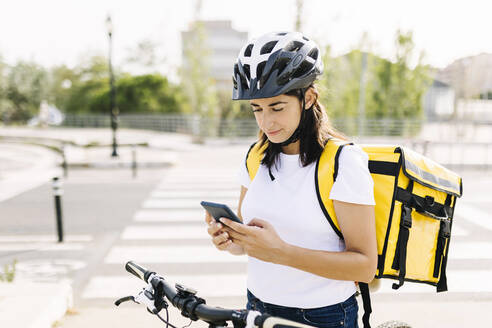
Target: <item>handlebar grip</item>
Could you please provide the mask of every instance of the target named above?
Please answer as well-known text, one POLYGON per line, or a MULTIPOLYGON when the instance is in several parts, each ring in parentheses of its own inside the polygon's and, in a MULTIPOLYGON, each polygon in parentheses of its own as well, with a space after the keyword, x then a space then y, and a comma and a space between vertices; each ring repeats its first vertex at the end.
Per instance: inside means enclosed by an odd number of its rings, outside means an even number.
POLYGON ((127 271, 132 274, 144 281, 147 282, 149 277, 153 272, 152 272, 141 266, 137 264, 132 261, 130 261, 126 263, 125 267, 126 271, 127 271))

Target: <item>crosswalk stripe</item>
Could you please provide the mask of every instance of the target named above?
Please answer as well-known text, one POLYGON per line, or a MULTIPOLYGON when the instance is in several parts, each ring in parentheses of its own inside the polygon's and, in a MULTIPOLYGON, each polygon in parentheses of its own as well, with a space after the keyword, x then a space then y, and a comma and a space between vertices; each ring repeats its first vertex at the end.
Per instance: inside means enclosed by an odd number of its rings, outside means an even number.
POLYGON ((164 182, 159 184, 156 189, 175 190, 181 190, 186 189, 191 190, 195 190, 199 189, 204 190, 210 190, 214 191, 223 190, 235 190, 233 189, 240 190, 239 185, 240 186, 239 182, 201 182, 195 181, 197 182, 176 182, 172 183, 164 182))
POLYGON ((211 184, 205 185, 191 185, 186 184, 180 185, 181 184, 165 185, 159 186, 154 190, 157 191, 173 192, 176 191, 194 191, 199 190, 208 192, 227 191, 231 191, 240 192, 240 184, 239 184, 221 185, 215 185, 211 184))
POLYGON ((203 222, 205 217, 205 213, 203 209, 181 210, 174 210, 170 209, 164 210, 159 210, 152 209, 148 210, 141 210, 135 213, 134 217, 134 221, 139 222, 173 222, 177 221, 182 222, 203 222))
POLYGON ((38 243, 29 243, 25 244, 21 243, 9 243, 7 244, 0 244, 0 251, 10 251, 8 252, 15 251, 66 251, 82 250, 86 247, 84 244, 76 243, 58 243, 54 244, 38 243))
POLYGON ((247 261, 246 256, 234 256, 227 252, 217 250, 210 242, 210 244, 199 246, 137 246, 116 246, 111 249, 105 259, 105 263, 113 264, 118 263, 123 264, 130 260, 140 263, 228 263, 242 263, 247 261))
MULTIPOLYGON (((490 270, 455 270, 457 271, 447 270, 448 292, 444 294, 463 292, 492 292, 492 279, 490 279, 490 270)), ((380 289, 374 293, 383 294, 412 293, 430 293, 435 294, 437 289, 433 286, 417 283, 412 283, 406 282, 399 290, 393 290, 391 286, 397 280, 387 279, 382 279, 380 289)))
POLYGON ((202 239, 209 240, 210 238, 206 230, 206 225, 203 221, 203 225, 197 226, 184 225, 176 226, 158 226, 154 225, 150 226, 129 226, 125 228, 120 239, 127 240, 153 240, 186 239, 202 239))
POLYGON ((218 169, 208 168, 205 169, 195 168, 192 169, 175 167, 169 170, 168 177, 174 176, 179 177, 179 176, 184 177, 191 176, 195 177, 212 176, 216 177, 225 176, 235 176, 239 170, 233 169, 222 168, 218 169))
MULTIPOLYGON (((246 274, 215 274, 213 275, 193 275, 165 276, 165 279, 171 284, 178 283, 194 289, 198 291, 197 295, 205 298, 209 297, 246 296, 246 274)), ((134 295, 144 287, 145 283, 135 277, 129 276, 97 276, 90 279, 82 295, 83 298, 112 298, 116 299, 128 295, 134 295)))
MULTIPOLYGON (((216 274, 212 275, 185 275, 165 276, 166 280, 173 285, 176 282, 197 290, 200 297, 232 297, 244 296, 246 291, 246 280, 247 276, 244 274, 216 274)), ((135 293, 141 289, 145 284, 136 278, 129 276, 97 276, 91 278, 82 295, 83 298, 117 298, 135 293)), ((442 295, 448 295, 453 293, 474 292, 492 292, 492 281, 490 278, 490 272, 486 270, 479 270, 467 271, 461 270, 459 271, 448 271, 447 275, 448 279, 448 287, 449 291, 442 295)), ((396 280, 388 279, 382 279, 380 289, 371 293, 380 294, 436 294, 436 288, 430 285, 407 282, 399 290, 393 290, 391 287, 396 280)))
POLYGON ((471 222, 481 227, 492 231, 492 215, 482 210, 475 206, 467 204, 468 203, 459 202, 456 207, 455 212, 455 216, 471 222))
MULTIPOLYGON (((142 207, 148 209, 154 208, 161 209, 195 209, 197 210, 202 208, 200 204, 201 200, 199 198, 195 199, 150 199, 143 202, 142 207)), ((214 199, 215 202, 231 204, 233 200, 229 199, 214 199)), ((237 203, 236 206, 230 205, 229 207, 232 209, 237 209, 237 203)), ((234 199, 235 203, 238 199, 234 199)))
MULTIPOLYGON (((32 242, 36 243, 36 242, 40 243, 45 242, 55 242, 59 239, 54 235, 0 235, 0 242, 32 242)), ((64 235, 64 241, 69 242, 89 242, 93 240, 93 237, 90 235, 64 235)))
POLYGON ((232 198, 239 199, 239 190, 229 191, 212 191, 190 190, 161 191, 157 190, 157 191, 152 192, 150 197, 155 198, 215 198, 232 198))
POLYGON ((449 259, 492 259, 492 242, 451 242, 449 250, 449 259))
POLYGON ((452 235, 455 236, 465 236, 469 235, 469 231, 465 230, 464 228, 459 225, 458 225, 455 223, 453 223, 452 231, 452 235))
POLYGON ((223 183, 233 183, 237 180, 235 176, 200 176, 188 175, 186 176, 169 176, 162 180, 161 179, 162 183, 171 183, 175 184, 186 183, 214 183, 218 182, 223 183))

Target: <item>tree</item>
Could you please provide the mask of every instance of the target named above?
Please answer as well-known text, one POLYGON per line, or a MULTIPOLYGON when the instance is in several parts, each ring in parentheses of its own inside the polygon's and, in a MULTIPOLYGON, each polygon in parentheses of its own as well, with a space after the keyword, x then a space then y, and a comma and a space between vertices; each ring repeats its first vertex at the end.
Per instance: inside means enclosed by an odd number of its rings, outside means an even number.
POLYGON ((396 48, 396 61, 393 63, 385 59, 378 59, 373 71, 373 87, 369 99, 367 110, 369 117, 378 118, 388 117, 397 119, 416 118, 421 118, 423 113, 422 98, 430 83, 429 70, 429 66, 423 64, 424 53, 419 54, 417 65, 412 70, 410 67, 410 62, 414 53, 414 45, 411 32, 404 33, 398 29, 395 40, 396 48))
MULTIPOLYGON (((430 83, 429 74, 430 70, 429 66, 423 64, 424 55, 420 54, 416 65, 413 69, 409 67, 414 55, 414 46, 411 32, 404 33, 399 30, 396 34, 395 43, 396 60, 394 62, 377 56, 368 52, 367 57, 366 82, 364 86, 365 108, 365 116, 369 119, 379 119, 388 118, 401 120, 406 119, 419 118, 423 115, 422 98, 430 83)), ((362 67, 362 59, 363 53, 357 49, 339 57, 331 57, 329 45, 325 50, 323 59, 325 71, 319 85, 321 90, 322 100, 330 117, 341 120, 345 125, 338 127, 345 132, 350 134, 356 131, 356 120, 359 114, 358 109, 360 95, 362 67)), ((390 131, 395 134, 404 133, 407 131, 390 131)))
POLYGON ((19 61, 16 65, 9 68, 4 84, 2 92, 4 96, 4 106, 2 114, 4 120, 11 121, 21 121, 25 122, 38 112, 41 101, 47 98, 48 92, 48 75, 44 68, 32 62, 19 61))
POLYGON ((128 54, 125 61, 125 66, 129 66, 135 69, 131 71, 136 71, 140 74, 150 74, 154 73, 158 71, 159 66, 165 62, 164 58, 158 56, 158 50, 159 44, 150 39, 144 39, 137 43, 137 44, 134 48, 128 49, 128 54))
POLYGON ((7 66, 3 61, 3 59, 1 55, 0 56, 0 120, 4 121, 4 116, 6 120, 6 74, 7 66))
POLYGON ((304 4, 304 0, 296 0, 296 14, 295 27, 295 31, 297 31, 301 32, 302 30, 302 13, 304 4))
POLYGON ((357 50, 351 52, 343 56, 335 58, 331 56, 331 48, 327 46, 323 54, 324 72, 320 81, 319 85, 321 92, 321 101, 325 106, 330 117, 333 118, 355 118, 357 115, 357 109, 359 93, 359 85, 361 56, 361 52, 357 50))
POLYGON ((73 69, 73 79, 71 82, 70 94, 64 107, 59 107, 69 113, 86 113, 90 112, 97 113, 108 113, 109 109, 109 88, 108 65, 106 58, 102 56, 92 56, 84 61, 73 69), (103 97, 108 97, 107 104, 100 99, 103 97))
POLYGON ((211 52, 206 43, 207 38, 205 28, 202 21, 195 21, 183 41, 183 62, 181 70, 181 77, 182 87, 187 96, 188 106, 188 112, 202 116, 212 117, 216 114, 217 102, 217 97, 214 80, 212 78, 210 72, 210 63, 209 63, 211 52))
POLYGON ((117 85, 117 102, 120 113, 134 113, 138 112, 153 113, 175 113, 180 111, 179 96, 179 91, 177 87, 170 84, 166 78, 158 74, 150 74, 138 76, 133 76, 126 74, 119 78, 117 85))

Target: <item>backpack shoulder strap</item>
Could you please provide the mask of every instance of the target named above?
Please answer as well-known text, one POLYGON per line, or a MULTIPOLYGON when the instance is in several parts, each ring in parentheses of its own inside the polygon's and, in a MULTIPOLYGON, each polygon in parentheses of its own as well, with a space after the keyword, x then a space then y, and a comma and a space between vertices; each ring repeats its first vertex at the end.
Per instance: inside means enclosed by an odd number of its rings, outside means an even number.
POLYGON ((250 148, 246 156, 245 162, 246 168, 250 177, 251 182, 256 175, 264 155, 264 151, 267 149, 268 143, 263 144, 265 145, 260 146, 260 142, 256 141, 258 142, 253 143, 250 148))
POLYGON ((343 237, 338 224, 333 206, 333 202, 329 197, 332 188, 338 174, 339 163, 338 162, 341 151, 343 147, 353 143, 338 139, 330 139, 327 143, 320 157, 317 162, 315 172, 315 183, 319 204, 328 221, 339 237, 343 239, 343 237))

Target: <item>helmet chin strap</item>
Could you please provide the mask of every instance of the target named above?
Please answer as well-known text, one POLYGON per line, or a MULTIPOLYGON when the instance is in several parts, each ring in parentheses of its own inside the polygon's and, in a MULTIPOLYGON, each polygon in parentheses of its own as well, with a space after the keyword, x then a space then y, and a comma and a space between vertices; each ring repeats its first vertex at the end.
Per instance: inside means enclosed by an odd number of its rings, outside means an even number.
MULTIPOLYGON (((284 141, 280 143, 273 143, 282 146, 286 146, 292 143, 297 141, 300 137, 301 128, 301 124, 303 121, 305 114, 304 115, 305 107, 305 92, 302 88, 301 90, 302 100, 302 108, 301 115, 298 126, 291 136, 285 141, 284 141)), ((269 175, 272 181, 276 180, 271 171, 271 168, 269 168, 269 175)))
POLYGON ((301 90, 302 100, 302 108, 300 120, 298 126, 291 136, 286 140, 280 143, 273 143, 279 145, 283 147, 295 142, 300 139, 301 125, 303 121, 305 114, 304 116, 305 106, 305 92, 302 88, 301 90))

